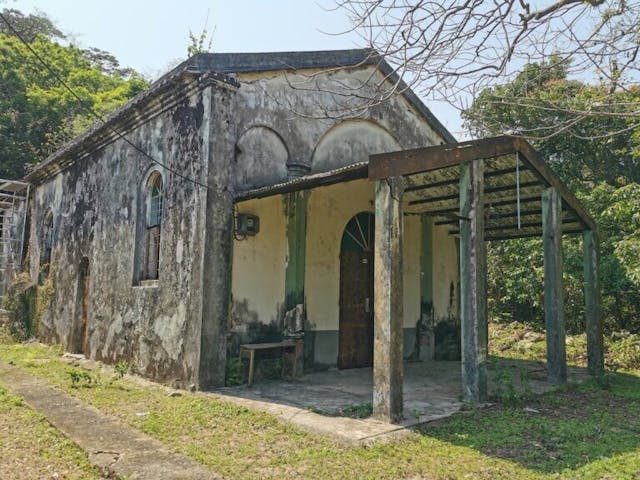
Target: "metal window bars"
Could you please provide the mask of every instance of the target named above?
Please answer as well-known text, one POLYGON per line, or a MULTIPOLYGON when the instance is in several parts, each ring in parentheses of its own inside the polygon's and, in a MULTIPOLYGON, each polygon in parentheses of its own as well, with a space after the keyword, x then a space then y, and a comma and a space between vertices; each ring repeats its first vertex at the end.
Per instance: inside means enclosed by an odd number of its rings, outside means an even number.
POLYGON ((0 308, 2 307, 5 291, 11 281, 21 269, 22 264, 29 192, 30 185, 24 182, 0 179, 0 308))

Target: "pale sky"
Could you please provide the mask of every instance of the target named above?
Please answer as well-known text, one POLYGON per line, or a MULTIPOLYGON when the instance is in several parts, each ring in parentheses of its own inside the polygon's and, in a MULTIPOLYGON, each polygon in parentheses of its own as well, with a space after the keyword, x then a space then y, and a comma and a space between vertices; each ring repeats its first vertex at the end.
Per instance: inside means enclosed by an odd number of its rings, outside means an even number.
MULTIPOLYGON (((96 47, 113 53, 123 66, 132 67, 147 77, 155 78, 186 58, 190 30, 198 35, 205 26, 213 40, 212 49, 217 52, 251 52, 321 50, 359 48, 367 46, 354 34, 338 35, 349 29, 349 23, 343 11, 329 11, 333 4, 332 0, 182 0, 156 0, 150 1, 132 0, 0 0, 0 7, 15 8, 29 14, 37 9, 47 14, 65 34, 70 34, 81 47, 96 47)), ((442 123, 458 138, 462 138, 460 118, 454 109, 442 102, 425 102, 442 123)))

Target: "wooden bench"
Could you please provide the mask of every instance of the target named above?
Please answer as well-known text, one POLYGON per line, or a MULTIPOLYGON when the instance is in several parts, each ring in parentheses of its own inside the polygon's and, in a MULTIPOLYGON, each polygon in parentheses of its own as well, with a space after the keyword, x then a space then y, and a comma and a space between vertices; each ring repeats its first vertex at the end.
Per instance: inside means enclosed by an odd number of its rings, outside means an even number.
MULTIPOLYGON (((270 343, 244 344, 240 345, 240 358, 249 358, 249 365, 248 386, 252 385, 254 371, 255 357, 256 351, 271 350, 280 350, 283 352, 286 350, 291 350, 293 354, 292 376, 296 377, 298 370, 298 358, 301 357, 302 347, 303 343, 302 340, 285 340, 285 341, 270 343)), ((284 375, 284 362, 283 367, 282 375, 284 375)))

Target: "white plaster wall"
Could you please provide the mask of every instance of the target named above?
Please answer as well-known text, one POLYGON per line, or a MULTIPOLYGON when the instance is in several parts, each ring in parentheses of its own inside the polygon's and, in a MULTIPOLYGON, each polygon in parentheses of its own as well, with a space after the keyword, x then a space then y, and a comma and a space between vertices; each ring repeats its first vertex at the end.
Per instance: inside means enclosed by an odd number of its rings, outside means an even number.
MULTIPOLYGON (((352 217, 361 211, 374 211, 374 183, 367 180, 359 180, 316 189, 311 192, 308 205, 305 286, 307 316, 313 330, 338 330, 339 320, 340 253, 341 241, 345 226, 352 217)), ((404 227, 404 261, 403 265, 404 295, 404 327, 414 327, 420 315, 420 258, 421 235, 420 220, 418 216, 406 216, 404 227)))
POLYGON ((345 226, 352 217, 363 210, 373 212, 374 184, 365 179, 316 189, 311 192, 308 202, 305 289, 307 309, 307 317, 313 330, 337 330, 339 317, 340 245, 345 226))
MULTIPOLYGON (((233 250, 232 290, 234 303, 246 300, 249 311, 255 314, 260 322, 268 324, 277 318, 279 309, 284 299, 285 275, 287 257, 286 216, 284 212, 283 197, 279 195, 272 197, 247 201, 237 204, 237 212, 257 215, 260 219, 260 231, 256 236, 234 241, 233 250)), ((234 324, 239 320, 246 321, 247 319, 231 318, 234 324)))
POLYGON ((458 314, 459 293, 458 288, 458 252, 456 238, 448 233, 447 227, 443 226, 435 226, 433 229, 433 297, 434 313, 436 320, 445 319, 451 316, 457 318, 458 314), (450 290, 453 282, 454 292, 453 304, 450 306, 450 290))

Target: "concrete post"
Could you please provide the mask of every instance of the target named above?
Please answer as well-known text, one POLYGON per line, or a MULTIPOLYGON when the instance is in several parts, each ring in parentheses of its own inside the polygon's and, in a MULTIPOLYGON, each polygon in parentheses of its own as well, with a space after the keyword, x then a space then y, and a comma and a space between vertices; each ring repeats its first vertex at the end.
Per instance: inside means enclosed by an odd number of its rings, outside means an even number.
POLYGON ((462 378, 463 400, 473 403, 481 403, 487 399, 487 372, 486 368, 488 333, 486 301, 486 245, 484 239, 484 194, 483 161, 479 159, 461 165, 460 182, 460 288, 461 306, 462 378))
POLYGON ((562 200, 558 191, 554 188, 547 188, 542 195, 542 212, 544 255, 544 303, 547 351, 547 375, 550 382, 557 383, 565 383, 567 378, 565 334, 564 301, 562 274, 563 269, 562 248, 562 233, 561 226, 562 200))
POLYGON ((300 304, 304 304, 305 256, 307 213, 307 204, 308 192, 304 191, 289 193, 286 200, 287 222, 288 260, 285 275, 285 289, 284 310, 288 311, 300 304))
POLYGON ((374 340, 373 379, 373 413, 376 418, 389 422, 397 422, 401 420, 403 411, 403 315, 402 249, 403 217, 402 199, 404 188, 404 178, 395 177, 376 181, 375 190, 375 237, 374 272, 374 340))
POLYGON ((206 197, 206 218, 202 289, 202 319, 198 385, 200 389, 224 386, 225 380, 227 349, 227 335, 230 311, 231 293, 232 253, 234 224, 233 191, 232 192, 235 139, 231 126, 231 104, 232 92, 213 86, 211 90, 211 107, 209 119, 210 126, 208 136, 208 173, 206 197))
POLYGON ((584 264, 584 278, 585 312, 587 343, 588 371, 591 375, 598 376, 603 375, 604 371, 603 343, 599 277, 598 273, 599 255, 599 246, 596 232, 587 229, 583 234, 584 264))

